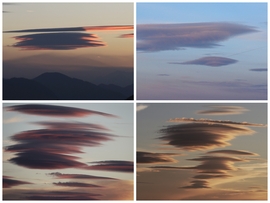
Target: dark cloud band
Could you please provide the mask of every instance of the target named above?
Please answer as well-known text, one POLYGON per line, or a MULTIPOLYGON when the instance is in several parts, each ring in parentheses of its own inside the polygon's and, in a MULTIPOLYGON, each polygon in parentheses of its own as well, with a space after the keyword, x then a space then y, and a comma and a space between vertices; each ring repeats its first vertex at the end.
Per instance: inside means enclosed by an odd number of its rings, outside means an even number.
POLYGON ((76 33, 72 32, 72 33, 59 32, 57 33, 47 33, 31 34, 27 35, 17 36, 14 38, 19 41, 11 46, 15 47, 20 48, 24 50, 69 50, 81 48, 92 47, 98 47, 105 46, 105 43, 99 40, 97 36, 92 34, 84 33, 76 33))
POLYGON ((146 163, 144 164, 151 163, 174 163, 178 161, 174 159, 173 160, 172 156, 175 156, 179 154, 169 153, 154 153, 138 151, 137 154, 137 163, 146 163))
POLYGON ((30 104, 25 104, 27 105, 17 105, 6 107, 7 112, 8 111, 16 111, 22 113, 34 115, 47 116, 51 116, 70 117, 82 117, 92 115, 99 115, 109 117, 118 117, 114 115, 101 112, 89 110, 78 108, 61 106, 53 105, 30 104))

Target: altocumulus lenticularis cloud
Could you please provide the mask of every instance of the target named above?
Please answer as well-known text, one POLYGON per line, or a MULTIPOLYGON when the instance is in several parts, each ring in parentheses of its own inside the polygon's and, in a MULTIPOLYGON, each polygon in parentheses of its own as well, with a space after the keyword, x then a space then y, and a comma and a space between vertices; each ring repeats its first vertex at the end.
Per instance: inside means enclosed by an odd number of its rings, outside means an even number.
POLYGON ((140 51, 153 51, 176 50, 182 48, 190 47, 205 48, 212 48, 220 45, 217 43, 223 41, 235 36, 243 34, 257 31, 256 29, 250 26, 240 24, 219 22, 210 22, 208 23, 194 23, 172 24, 141 24, 137 25, 137 38, 138 36, 137 49, 140 51))

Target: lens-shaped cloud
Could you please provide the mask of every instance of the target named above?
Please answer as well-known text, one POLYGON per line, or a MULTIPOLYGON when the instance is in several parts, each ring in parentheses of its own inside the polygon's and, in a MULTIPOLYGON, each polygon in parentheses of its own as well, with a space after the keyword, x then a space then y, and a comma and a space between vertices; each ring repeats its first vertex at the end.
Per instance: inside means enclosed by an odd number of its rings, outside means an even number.
POLYGON ((221 106, 216 105, 210 106, 210 110, 203 110, 195 112, 198 114, 209 115, 225 115, 242 114, 244 112, 249 111, 249 110, 243 107, 239 106, 227 106, 219 105, 221 106))
POLYGON ((254 131, 244 126, 226 125, 216 123, 211 125, 207 123, 189 123, 183 124, 173 125, 167 126, 160 130, 161 136, 158 138, 163 141, 164 141, 166 145, 170 145, 183 150, 188 150, 192 151, 197 150, 206 150, 221 147, 229 146, 229 141, 233 139, 237 136, 244 135, 250 135, 254 133, 254 131))
POLYGON ((108 177, 98 176, 89 175, 83 174, 64 174, 57 172, 52 173, 46 174, 49 175, 53 176, 59 179, 93 179, 110 180, 116 180, 118 179, 108 177))
POLYGON ((102 170, 106 171, 121 172, 126 172, 133 173, 134 163, 130 161, 124 161, 114 160, 110 160, 108 161, 104 161, 92 162, 90 163, 94 165, 91 165, 85 168, 89 170, 102 170))
POLYGON ((241 155, 254 156, 258 156, 258 154, 252 152, 241 150, 216 150, 214 151, 210 151, 206 153, 209 154, 222 154, 237 155, 241 155))
POLYGON ((32 183, 24 181, 16 180, 11 177, 7 176, 3 176, 3 188, 9 188, 20 185, 25 184, 32 184, 32 183))
POLYGON ((236 122, 228 120, 216 120, 204 118, 199 119, 189 118, 181 117, 183 118, 179 118, 169 119, 169 122, 186 122, 201 123, 212 124, 229 125, 245 126, 262 127, 266 127, 266 125, 265 124, 261 124, 245 122, 236 122))
POLYGON ((11 106, 4 108, 8 111, 16 111, 22 113, 34 115, 45 116, 50 116, 69 117, 82 117, 92 115, 99 115, 109 117, 118 117, 114 115, 101 112, 89 110, 78 108, 62 106, 52 105, 32 104, 26 104, 24 105, 17 105, 11 106))
POLYGON ((176 64, 193 65, 201 65, 217 67, 222 66, 233 64, 237 62, 237 60, 232 59, 224 57, 218 57, 212 56, 210 57, 205 57, 194 60, 183 62, 172 62, 169 64, 176 64))
POLYGON ((57 182, 59 183, 54 182, 53 184, 58 186, 71 187, 90 187, 92 188, 103 187, 98 185, 86 183, 74 182, 57 182))
POLYGON ((106 31, 125 30, 133 30, 133 25, 110 25, 106 26, 93 26, 75 27, 57 28, 46 28, 36 29, 32 29, 16 30, 4 31, 4 33, 15 33, 34 32, 65 32, 84 31, 106 31))
POLYGON ((98 47, 105 46, 105 43, 99 40, 99 38, 95 35, 87 33, 68 33, 64 32, 62 33, 42 33, 17 36, 14 38, 19 41, 11 46, 15 47, 20 48, 23 50, 69 50, 81 48, 92 47, 98 47))
POLYGON ((219 46, 219 42, 223 41, 235 36, 252 32, 256 32, 257 30, 250 26, 238 24, 222 22, 211 22, 207 23, 194 23, 172 24, 143 24, 137 25, 137 49, 140 51, 154 51, 175 50, 187 47, 206 48, 211 48, 219 46))
POLYGON ((146 164, 151 163, 175 163, 178 161, 174 159, 173 160, 172 156, 176 156, 180 154, 170 153, 155 153, 147 152, 137 151, 137 163, 142 163, 146 164))

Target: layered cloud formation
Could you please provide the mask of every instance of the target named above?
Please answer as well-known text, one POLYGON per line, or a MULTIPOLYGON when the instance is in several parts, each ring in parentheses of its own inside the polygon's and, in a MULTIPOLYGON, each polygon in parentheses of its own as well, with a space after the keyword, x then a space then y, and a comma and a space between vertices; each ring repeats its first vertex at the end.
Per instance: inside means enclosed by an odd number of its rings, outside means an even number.
MULTIPOLYGON (((52 28, 30 29, 18 30, 4 31, 4 33, 25 33, 30 32, 35 34, 30 34, 18 36, 13 37, 19 42, 12 45, 14 47, 20 48, 23 50, 71 50, 80 48, 95 47, 99 47, 106 46, 106 43, 101 40, 98 36, 94 34, 86 33, 88 31, 116 31, 133 30, 133 25, 112 25, 110 26, 92 26, 78 27, 56 28, 52 28)), ((133 38, 133 33, 127 33, 129 34, 124 34, 119 37, 121 38, 133 38)))
POLYGON ((176 50, 188 47, 205 48, 211 48, 219 46, 219 42, 223 41, 235 36, 248 33, 254 32, 258 31, 254 28, 246 25, 232 23, 220 22, 211 22, 207 23, 194 23, 172 24, 143 24, 137 25, 137 49, 140 51, 157 51, 172 50, 176 50))

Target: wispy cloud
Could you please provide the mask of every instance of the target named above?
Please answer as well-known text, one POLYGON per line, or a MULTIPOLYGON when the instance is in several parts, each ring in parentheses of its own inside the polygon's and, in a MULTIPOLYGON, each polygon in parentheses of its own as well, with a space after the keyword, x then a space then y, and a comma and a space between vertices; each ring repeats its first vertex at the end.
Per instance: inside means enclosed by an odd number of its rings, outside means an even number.
POLYGON ((53 105, 32 104, 26 104, 24 105, 17 105, 5 107, 5 110, 10 111, 16 111, 22 113, 33 115, 47 116, 74 117, 82 117, 92 115, 99 115, 109 117, 118 117, 114 115, 101 112, 89 110, 78 108, 61 106, 53 105))
POLYGON ((172 153, 155 153, 147 152, 137 151, 137 163, 149 164, 156 163, 174 163, 178 162, 177 160, 172 158, 172 156, 177 156, 180 154, 172 153))
POLYGON ((244 112, 249 111, 249 110, 243 107, 239 106, 230 106, 216 105, 212 105, 208 107, 210 107, 210 110, 203 110, 195 112, 198 114, 209 115, 225 115, 242 114, 244 112))
POLYGON ((14 118, 4 119, 3 122, 4 124, 8 124, 13 123, 21 122, 23 119, 19 117, 12 117, 14 118))
POLYGON ((169 64, 176 64, 193 65, 201 65, 217 67, 222 66, 233 64, 237 62, 237 60, 232 59, 223 57, 219 57, 211 56, 209 57, 205 57, 189 61, 183 62, 172 62, 169 64))
POLYGON ((137 104, 137 111, 141 111, 149 107, 148 106, 148 105, 141 104, 137 104))
POLYGON ((137 49, 141 51, 154 51, 175 50, 187 47, 208 48, 212 48, 220 45, 217 43, 223 41, 235 36, 248 33, 254 32, 258 31, 254 27, 238 24, 222 22, 211 22, 207 23, 194 23, 172 24, 141 24, 137 25, 137 49))

